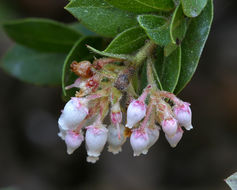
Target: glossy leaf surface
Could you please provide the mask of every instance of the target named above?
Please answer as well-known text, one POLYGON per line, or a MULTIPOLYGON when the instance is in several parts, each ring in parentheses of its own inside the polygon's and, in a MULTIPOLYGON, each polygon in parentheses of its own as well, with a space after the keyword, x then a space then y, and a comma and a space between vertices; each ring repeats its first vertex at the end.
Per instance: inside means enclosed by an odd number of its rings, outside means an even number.
POLYGON ((206 5, 208 0, 181 0, 182 5, 183 9, 184 12, 186 16, 191 17, 195 17, 199 15, 206 5))
POLYGON ((29 19, 24 19, 15 21, 11 21, 4 24, 3 27, 8 36, 17 43, 23 45, 27 47, 46 52, 63 52, 67 53, 71 48, 75 42, 81 37, 81 34, 75 30, 74 30, 66 25, 51 20, 45 19, 41 19, 31 18, 29 19))
POLYGON ((71 0, 69 4, 65 7, 68 11, 84 24, 87 28, 101 35, 102 36, 109 37, 113 37, 115 36, 126 29, 127 29, 133 26, 137 25, 136 19, 136 15, 125 11, 123 11, 113 7, 113 6, 102 0, 71 0))
POLYGON ((181 5, 179 4, 176 8, 172 16, 171 22, 170 25, 170 36, 171 42, 167 45, 165 46, 164 50, 164 54, 165 56, 169 56, 182 42, 182 41, 185 36, 188 26, 188 19, 184 16, 181 5))
POLYGON ((174 8, 174 4, 173 0, 136 0, 137 2, 141 2, 140 3, 149 7, 151 7, 158 10, 168 11, 174 8))
POLYGON ((25 82, 30 83, 37 85, 57 85, 61 84, 61 77, 63 62, 66 56, 65 54, 51 53, 45 53, 34 50, 17 45, 10 49, 7 53, 2 60, 1 66, 6 72, 15 77, 25 82))
POLYGON ((213 18, 213 2, 212 0, 208 0, 207 6, 205 8, 201 14, 197 17, 192 19, 188 29, 185 37, 181 45, 182 53, 181 71, 179 80, 177 86, 175 90, 175 93, 179 93, 187 84, 191 79, 196 69, 202 52, 208 36, 213 18))
POLYGON ((76 22, 69 25, 69 26, 80 33, 84 36, 97 36, 97 34, 89 30, 84 26, 80 23, 78 22, 76 22))
POLYGON ((181 43, 186 33, 188 26, 188 19, 186 19, 183 13, 181 5, 179 5, 174 12, 172 18, 170 26, 170 34, 171 40, 173 44, 181 43))
POLYGON ((159 0, 155 1, 147 0, 149 1, 139 0, 106 0, 107 2, 116 7, 120 9, 132 12, 139 13, 154 12, 158 10, 162 10, 166 11, 172 9, 174 6, 172 0, 159 0))
MULTIPOLYGON (((167 57, 162 58, 164 59, 159 58, 156 67, 157 73, 161 83, 162 89, 171 92, 173 92, 177 84, 179 78, 181 65, 181 48, 179 47, 174 51, 167 57)), ((158 50, 160 55, 161 53, 162 55, 162 50, 158 50)))
POLYGON ((146 32, 149 38, 155 42, 157 44, 161 46, 164 46, 170 43, 171 39, 170 41, 169 24, 169 22, 165 17, 153 15, 141 15, 139 16, 138 17, 138 21, 140 25, 146 32))

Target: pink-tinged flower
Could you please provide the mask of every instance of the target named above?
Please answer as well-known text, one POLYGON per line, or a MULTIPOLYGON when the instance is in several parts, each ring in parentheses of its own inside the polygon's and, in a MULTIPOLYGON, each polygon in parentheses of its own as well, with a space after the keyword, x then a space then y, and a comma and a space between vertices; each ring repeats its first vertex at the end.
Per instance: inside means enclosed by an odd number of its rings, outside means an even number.
POLYGON ((59 131, 58 136, 63 140, 65 140, 65 137, 67 133, 67 130, 62 129, 62 128, 59 124, 59 131))
POLYGON ((88 79, 86 85, 87 88, 91 89, 92 93, 93 92, 98 88, 99 84, 98 78, 94 77, 92 77, 88 79))
POLYGON ((146 113, 146 103, 145 105, 144 101, 137 100, 133 100, 129 105, 127 111, 127 122, 126 127, 130 128, 130 129, 137 123, 143 119, 146 113))
POLYGON ((114 125, 118 124, 122 122, 122 113, 121 111, 119 102, 115 103, 111 108, 111 112, 110 117, 111 117, 111 121, 114 125))
POLYGON ((80 88, 80 93, 85 94, 83 95, 88 95, 88 94, 96 89, 97 89, 98 85, 99 85, 98 81, 93 78, 95 77, 91 77, 87 79, 83 78, 80 78, 76 79, 74 83, 70 85, 65 87, 66 90, 68 90, 72 88, 80 88))
POLYGON ((165 135, 167 140, 169 143, 171 147, 175 148, 181 139, 183 134, 183 131, 181 127, 178 127, 176 134, 175 134, 172 136, 165 135))
POLYGON ((94 163, 96 163, 99 159, 99 157, 87 156, 87 162, 94 163))
POLYGON ((178 123, 176 119, 172 117, 169 117, 165 119, 161 122, 162 129, 166 135, 171 136, 173 136, 176 132, 178 127, 178 123))
POLYGON ((136 129, 134 130, 133 131, 131 135, 130 140, 130 141, 132 148, 134 152, 133 156, 138 156, 146 150, 148 145, 149 145, 149 137, 147 132, 146 129, 141 130, 137 129, 136 129))
POLYGON ((87 102, 88 101, 84 98, 76 98, 74 97, 66 104, 58 121, 58 123, 61 129, 66 130, 72 130, 76 129, 79 124, 84 120, 88 113, 87 102))
POLYGON ((124 136, 124 132, 125 128, 121 123, 119 126, 119 129, 120 127, 119 132, 120 133, 118 136, 118 131, 116 126, 112 125, 111 124, 108 128, 108 141, 107 139, 108 145, 108 151, 113 153, 114 154, 118 154, 121 150, 122 152, 122 146, 125 142, 126 141, 126 137, 124 136))
POLYGON ((86 147, 88 156, 93 157, 99 157, 101 152, 102 151, 107 140, 107 134, 108 130, 106 129, 104 125, 100 124, 101 125, 92 125, 85 128, 87 129, 85 138, 86 142, 86 147))
POLYGON ((160 132, 158 131, 160 130, 158 126, 153 127, 155 128, 147 128, 147 132, 149 140, 149 143, 145 150, 141 153, 146 154, 147 154, 148 151, 150 147, 151 147, 155 144, 159 137, 160 132))
POLYGON ((175 115, 175 116, 178 121, 180 125, 186 128, 186 130, 191 130, 193 128, 191 122, 192 113, 190 108, 190 104, 186 102, 183 102, 183 104, 178 104, 173 107, 173 111, 175 115))
POLYGON ((70 85, 65 87, 66 90, 68 90, 72 88, 80 88, 80 86, 82 82, 83 81, 79 78, 77 78, 74 83, 70 85))
POLYGON ((67 148, 67 152, 68 154, 72 154, 81 144, 84 139, 83 135, 81 133, 77 133, 73 131, 68 131, 65 137, 65 141, 67 148))

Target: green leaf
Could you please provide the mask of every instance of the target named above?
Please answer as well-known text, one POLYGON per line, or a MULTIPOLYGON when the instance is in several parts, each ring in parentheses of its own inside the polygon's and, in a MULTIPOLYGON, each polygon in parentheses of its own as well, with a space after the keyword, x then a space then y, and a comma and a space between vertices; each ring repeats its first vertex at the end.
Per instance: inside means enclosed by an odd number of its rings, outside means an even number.
POLYGON ((184 16, 181 5, 179 4, 176 8, 172 16, 171 22, 170 25, 170 36, 171 42, 167 45, 165 46, 164 50, 164 54, 165 56, 169 56, 181 43, 183 39, 185 36, 188 26, 188 19, 184 16))
POLYGON ((128 29, 121 33, 117 36, 114 39, 104 51, 105 52, 113 53, 118 54, 127 54, 131 53, 135 51, 144 45, 145 41, 147 38, 147 36, 143 29, 139 27, 133 27, 129 29, 128 29))
POLYGON ((89 29, 103 36, 108 37, 113 37, 115 36, 126 29, 127 29, 133 26, 137 25, 136 18, 134 14, 114 8, 114 7, 102 0, 71 0, 70 3, 64 8, 67 10, 72 14, 78 19, 89 29))
POLYGON ((88 44, 89 44, 97 48, 101 49, 102 43, 102 38, 98 37, 84 37, 82 38, 76 42, 67 56, 64 62, 63 68, 62 79, 62 87, 64 96, 66 96, 66 100, 67 99, 72 96, 74 96, 77 89, 71 89, 66 91, 65 88, 65 86, 67 86, 71 84, 78 78, 70 69, 70 65, 73 61, 77 61, 78 62, 83 60, 87 60, 91 61, 93 60, 93 56, 86 46, 88 44))
POLYGON ((56 85, 61 84, 61 77, 63 62, 66 56, 65 54, 51 53, 45 53, 30 49, 19 45, 15 45, 12 49, 9 50, 3 58, 1 66, 6 72, 15 77, 25 82, 26 82, 38 85, 56 85))
POLYGON ((80 23, 78 22, 76 22, 69 25, 72 29, 73 29, 77 31, 83 35, 84 36, 97 36, 97 34, 89 30, 80 23))
POLYGON ((199 15, 206 5, 208 0, 181 0, 182 5, 183 9, 184 12, 186 16, 191 17, 195 17, 199 15))
POLYGON ((196 69, 202 52, 209 33, 213 18, 213 2, 212 0, 208 0, 207 6, 205 8, 201 14, 196 18, 192 19, 186 34, 186 36, 183 41, 181 47, 182 51, 182 55, 181 70, 180 77, 177 86, 175 90, 175 93, 179 93, 187 84, 191 79, 196 69))
POLYGON ((163 88, 161 82, 157 73, 156 68, 153 63, 152 65, 152 70, 154 77, 155 80, 157 84, 159 89, 162 90, 163 90, 163 88))
MULTIPOLYGON (((164 57, 162 61, 162 59, 159 59, 156 66, 157 72, 158 75, 163 89, 164 90, 171 92, 173 92, 177 84, 179 78, 181 65, 181 48, 179 47, 174 51, 168 57, 164 57)), ((159 54, 163 55, 162 53, 163 52, 159 50, 160 53, 157 55, 159 56, 159 54)))
POLYGON ((130 12, 139 13, 153 12, 159 10, 171 10, 169 9, 173 8, 173 3, 169 0, 164 0, 164 2, 161 1, 163 0, 156 1, 152 3, 156 5, 157 6, 147 5, 145 1, 133 0, 104 0, 106 1, 115 7, 119 8, 120 9, 125 10, 130 12), (165 1, 165 5, 164 3, 165 1))
POLYGON ((168 11, 174 8, 174 4, 173 0, 136 0, 136 1, 141 3, 142 4, 155 9, 159 10, 168 11))
POLYGON ((142 28, 144 28, 146 30, 154 30, 163 26, 166 24, 167 20, 166 18, 162 16, 152 15, 139 15, 137 19, 138 19, 138 21, 142 28))
POLYGON ((116 58, 124 60, 130 60, 131 62, 132 58, 130 55, 122 54, 118 54, 110 53, 102 51, 100 51, 88 45, 87 48, 88 48, 93 52, 99 55, 109 57, 116 58))
POLYGON ((186 19, 183 13, 181 5, 179 5, 175 10, 172 16, 170 27, 170 37, 173 44, 176 44, 178 40, 179 41, 182 41, 185 36, 188 26, 188 19, 186 19))
POLYGON ((138 83, 139 81, 138 85, 139 84, 138 88, 139 94, 141 94, 144 88, 148 85, 147 74, 147 62, 145 62, 142 66, 140 70, 140 77, 138 74, 138 83))
POLYGON ((63 24, 51 20, 45 19, 41 19, 31 18, 29 19, 25 19, 13 21, 8 22, 3 25, 5 31, 11 39, 18 43, 27 47, 46 52, 68 52, 76 41, 81 37, 80 33, 63 24))
POLYGON ((178 46, 179 45, 173 44, 171 41, 169 44, 164 47, 164 56, 166 56, 166 57, 170 55, 178 46))
POLYGON ((149 38, 155 42, 157 44, 161 46, 164 46, 170 43, 169 25, 169 22, 165 17, 153 15, 139 15, 138 17, 138 21, 140 25, 146 32, 149 38))
POLYGON ((232 190, 236 190, 237 188, 237 172, 235 173, 226 179, 225 178, 225 182, 229 185, 232 190))

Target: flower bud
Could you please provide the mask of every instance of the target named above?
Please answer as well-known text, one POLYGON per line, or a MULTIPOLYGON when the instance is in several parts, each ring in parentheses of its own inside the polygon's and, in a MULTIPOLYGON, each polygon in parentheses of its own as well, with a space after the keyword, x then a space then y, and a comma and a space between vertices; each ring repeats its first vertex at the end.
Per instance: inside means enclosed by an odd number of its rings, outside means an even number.
POLYGON ((67 148, 67 152, 68 154, 72 154, 81 144, 84 139, 83 135, 75 132, 73 131, 68 131, 65 137, 65 141, 67 148))
POLYGON ((90 82, 89 82, 91 78, 87 79, 82 79, 81 77, 80 81, 81 82, 77 84, 77 88, 80 88, 80 91, 76 92, 76 96, 78 97, 82 97, 89 94, 89 92, 90 94, 92 90, 91 87, 87 84, 90 84, 90 82))
POLYGON ((58 121, 58 123, 61 129, 66 130, 72 130, 76 129, 80 122, 84 120, 88 113, 87 102, 87 100, 83 98, 76 98, 74 97, 66 104, 58 121))
POLYGON ((122 113, 120 107, 119 102, 118 102, 114 104, 111 109, 111 115, 110 115, 112 123, 115 124, 121 123, 122 119, 122 113))
POLYGON ((129 105, 127 111, 127 122, 126 127, 131 128, 138 122, 143 119, 146 113, 146 106, 144 102, 144 101, 137 100, 133 100, 129 105))
POLYGON ((109 145, 108 146, 108 151, 114 153, 112 154, 116 154, 118 153, 122 150, 121 146, 125 143, 126 139, 125 135, 124 137, 124 132, 125 128, 121 123, 119 126, 120 129, 119 130, 120 135, 118 135, 118 131, 116 127, 114 125, 110 125, 108 128, 108 140, 107 140, 109 145))
POLYGON ((103 149, 105 144, 107 140, 107 134, 108 130, 104 127, 105 126, 101 124, 98 126, 92 125, 85 128, 87 129, 86 134, 86 138, 85 136, 86 142, 86 147, 88 156, 97 157, 98 157, 103 149))
POLYGON ((183 131, 181 127, 178 127, 176 134, 172 135, 174 136, 169 136, 166 134, 165 136, 171 147, 173 147, 173 148, 177 146, 178 142, 181 140, 183 133, 183 131))
POLYGON ((92 66, 90 62, 88 61, 83 61, 79 62, 73 61, 71 65, 70 65, 72 72, 73 72, 77 75, 82 77, 87 78, 91 77, 93 74, 92 70, 91 69, 92 66))
POLYGON ((171 136, 172 136, 176 133, 178 126, 177 120, 175 118, 171 117, 165 119, 161 122, 162 128, 162 129, 166 135, 171 136))
POLYGON ((175 117, 178 121, 180 125, 186 128, 186 130, 191 130, 193 128, 191 122, 192 112, 191 114, 190 104, 186 102, 185 102, 181 105, 175 105, 173 109, 173 111, 175 115, 175 117))
POLYGON ((147 147, 149 144, 149 137, 146 130, 142 130, 136 129, 138 130, 133 130, 132 135, 131 133, 130 141, 132 148, 134 152, 133 156, 138 156, 142 153, 144 152, 142 151, 146 151, 147 147))
POLYGON ((160 132, 158 131, 160 130, 158 126, 153 127, 155 128, 147 128, 148 137, 149 139, 149 143, 146 149, 141 153, 146 154, 147 154, 148 151, 150 147, 151 147, 155 144, 159 137, 160 132))
POLYGON ((91 90, 92 92, 96 92, 94 91, 98 88, 99 84, 98 78, 94 77, 92 77, 88 79, 86 83, 86 88, 91 90))

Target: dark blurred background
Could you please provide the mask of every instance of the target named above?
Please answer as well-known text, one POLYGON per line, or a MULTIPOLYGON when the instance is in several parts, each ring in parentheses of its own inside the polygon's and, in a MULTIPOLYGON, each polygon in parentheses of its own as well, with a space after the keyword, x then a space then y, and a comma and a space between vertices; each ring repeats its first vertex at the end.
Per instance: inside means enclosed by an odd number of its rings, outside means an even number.
MULTIPOLYGON (((148 155, 134 158, 129 143, 124 146, 123 152, 116 156, 104 151, 98 163, 93 165, 86 162, 86 155, 84 145, 71 156, 67 155, 65 145, 58 137, 57 119, 64 104, 61 100, 61 87, 56 88, 38 87, 23 83, 9 76, 0 69, 0 190, 76 190, 80 189, 109 190, 131 189, 142 190, 177 190, 229 190, 223 180, 237 170, 237 47, 237 14, 236 10, 237 4, 236 0, 215 0, 215 15, 212 29, 197 70, 191 82, 179 96, 184 100, 192 103, 193 119, 194 130, 185 133, 183 138, 176 149, 171 149, 162 134, 155 146, 151 148, 148 155)), ((38 1, 26 0, 0 0, 0 22, 10 19, 28 17, 45 17, 65 22, 70 22, 75 19, 62 8, 67 4, 67 0, 42 0, 38 1)), ((0 57, 13 45, 0 28, 0 57)))

